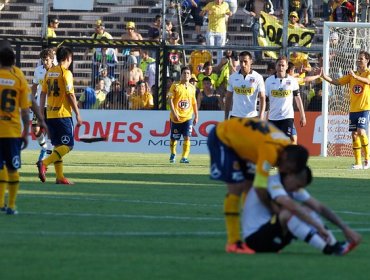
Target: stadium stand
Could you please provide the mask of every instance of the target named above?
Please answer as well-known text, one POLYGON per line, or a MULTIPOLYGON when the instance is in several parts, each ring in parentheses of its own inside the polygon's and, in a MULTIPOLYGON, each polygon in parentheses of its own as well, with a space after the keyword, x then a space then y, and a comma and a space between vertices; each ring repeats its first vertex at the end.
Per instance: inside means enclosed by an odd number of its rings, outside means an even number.
MULTIPOLYGON (((106 29, 115 39, 119 39, 124 31, 125 23, 129 21, 135 21, 138 32, 145 38, 148 26, 152 23, 153 15, 161 13, 161 1, 145 0, 102 0, 96 2, 93 11, 54 10, 51 6, 49 13, 51 15, 57 15, 61 24, 56 32, 58 37, 68 37, 89 38, 93 32, 95 21, 100 18, 104 21, 106 29)), ((3 8, 0 14, 0 36, 41 36, 41 28, 43 4, 43 0, 10 0, 3 8)), ((239 1, 239 8, 237 12, 231 19, 229 26, 228 33, 229 45, 239 46, 252 45, 252 33, 250 28, 244 25, 245 21, 245 14, 241 11, 246 1, 239 1)), ((76 87, 81 89, 89 85, 91 71, 85 67, 86 63, 83 59, 83 55, 84 49, 75 51, 74 74, 76 78, 76 87)), ((31 81, 32 74, 38 60, 38 54, 42 47, 28 46, 22 46, 22 55, 21 68, 25 73, 28 80, 31 81)), ((322 1, 318 0, 314 0, 314 11, 317 30, 313 46, 320 46, 322 42, 322 1)), ((186 44, 196 44, 196 39, 194 36, 194 23, 190 21, 184 27, 184 40, 186 44)), ((261 71, 266 69, 268 63, 263 63, 254 66, 261 71)), ((176 23, 177 19, 172 15, 170 19, 176 23)), ((202 30, 206 30, 204 25, 202 30)))

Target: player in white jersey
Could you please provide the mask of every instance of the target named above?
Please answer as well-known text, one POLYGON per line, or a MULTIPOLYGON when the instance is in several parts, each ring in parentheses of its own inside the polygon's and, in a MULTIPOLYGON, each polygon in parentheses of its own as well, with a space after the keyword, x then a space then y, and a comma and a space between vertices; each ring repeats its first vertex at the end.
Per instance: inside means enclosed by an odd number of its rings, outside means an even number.
POLYGON ((271 200, 270 208, 260 200, 254 188, 249 191, 244 207, 242 220, 243 236, 247 246, 257 252, 278 252, 286 246, 295 238, 299 239, 320 250, 325 254, 344 255, 356 247, 361 242, 361 236, 342 221, 335 213, 322 203, 310 195, 304 187, 310 183, 312 179, 311 171, 308 167, 299 173, 286 175, 282 174, 271 175, 269 178, 267 191, 271 200), (342 230, 347 242, 338 242, 330 230, 326 228, 320 216, 325 218, 342 230))
POLYGON ((300 114, 300 124, 302 127, 306 125, 306 119, 302 100, 300 96, 299 85, 297 79, 291 76, 286 73, 288 66, 288 58, 283 56, 276 59, 276 73, 267 78, 265 82, 266 92, 266 97, 268 98, 269 102, 268 120, 271 122, 286 134, 294 142, 296 138, 293 136, 294 120, 293 98, 296 103, 300 114))
POLYGON ((233 73, 229 78, 227 88, 225 104, 225 119, 232 117, 240 117, 245 118, 258 117, 264 120, 265 106, 265 84, 262 75, 251 69, 252 61, 252 56, 248 51, 244 51, 239 54, 240 66, 240 71, 233 73), (259 101, 259 109, 257 112, 257 101, 259 101))
MULTIPOLYGON (((40 98, 39 98, 41 91, 42 85, 46 71, 52 67, 55 55, 53 49, 45 49, 40 52, 40 59, 42 64, 36 67, 34 73, 32 83, 32 94, 37 101, 38 105, 40 105, 40 98)), ((41 147, 40 155, 39 156, 39 160, 42 160, 46 155, 48 151, 48 146, 52 145, 47 143, 48 142, 46 133, 40 129, 36 115, 34 114, 32 121, 32 130, 38 142, 41 147)), ((46 116, 45 117, 46 120, 46 116)))

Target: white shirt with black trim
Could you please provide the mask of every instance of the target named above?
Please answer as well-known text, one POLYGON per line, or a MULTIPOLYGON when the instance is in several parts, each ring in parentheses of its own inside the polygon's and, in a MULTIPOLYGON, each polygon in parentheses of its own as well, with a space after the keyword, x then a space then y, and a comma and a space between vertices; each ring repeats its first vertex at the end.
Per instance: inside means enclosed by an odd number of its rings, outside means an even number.
POLYGON ((269 115, 268 119, 273 120, 294 119, 293 96, 299 96, 299 85, 296 78, 287 75, 287 76, 283 78, 278 78, 275 74, 266 79, 265 83, 266 89, 266 95, 269 99, 269 115))
POLYGON ((37 85, 37 89, 35 98, 39 106, 40 104, 40 99, 39 97, 41 92, 42 86, 43 81, 47 70, 45 69, 43 65, 40 65, 36 67, 34 71, 34 75, 32 81, 32 83, 37 85))
POLYGON ((227 91, 234 93, 233 94, 233 102, 232 109, 229 116, 240 117, 247 117, 249 118, 258 116, 257 106, 257 102, 258 98, 260 92, 265 92, 265 84, 262 75, 253 70, 249 74, 244 77, 241 73, 241 71, 233 73, 234 74, 230 75, 227 87, 227 91))
MULTIPOLYGON (((242 217, 242 223, 243 239, 249 236, 258 230, 261 226, 265 224, 271 219, 272 215, 269 209, 265 205, 259 198, 254 188, 250 188, 252 189, 248 193, 248 195, 244 205, 242 217)), ((301 202, 305 202, 310 198, 310 194, 304 189, 300 189, 295 192, 287 193, 282 184, 281 179, 279 174, 276 174, 269 177, 268 182, 267 191, 272 201, 273 200, 280 196, 289 196, 296 201, 301 202)))

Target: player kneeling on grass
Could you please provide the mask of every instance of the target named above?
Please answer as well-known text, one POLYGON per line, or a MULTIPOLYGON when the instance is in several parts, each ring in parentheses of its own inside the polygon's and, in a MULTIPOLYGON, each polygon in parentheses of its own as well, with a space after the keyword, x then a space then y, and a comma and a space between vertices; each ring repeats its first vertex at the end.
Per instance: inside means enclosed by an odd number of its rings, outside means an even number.
POLYGON ((74 93, 73 78, 72 72, 68 69, 72 62, 72 58, 73 54, 70 48, 62 46, 57 49, 56 54, 58 65, 51 68, 46 72, 45 79, 42 86, 40 104, 41 112, 44 113, 44 107, 47 95, 47 123, 51 141, 55 147, 51 155, 44 159, 37 162, 39 179, 45 183, 47 166, 54 163, 56 175, 56 184, 72 184, 68 179, 64 177, 63 170, 63 163, 62 158, 71 151, 74 145, 74 128, 72 118, 72 109, 76 115, 77 126, 81 126, 82 122, 74 93))
POLYGON ((303 146, 297 145, 291 145, 291 141, 285 134, 270 123, 256 118, 232 118, 217 124, 209 133, 207 144, 209 149, 211 162, 210 165, 210 178, 216 180, 225 181, 227 189, 227 194, 224 200, 224 209, 227 238, 227 243, 225 249, 228 253, 248 254, 252 251, 241 241, 240 232, 240 220, 239 216, 242 199, 253 185, 261 200, 269 203, 267 189, 268 177, 272 166, 277 167, 279 171, 287 174, 299 172, 304 169, 307 163, 308 155, 308 151, 303 146))
POLYGON ((181 69, 181 77, 179 82, 171 85, 169 92, 170 116, 171 131, 170 142, 170 163, 175 163, 177 141, 180 140, 182 134, 184 139, 182 157, 179 163, 189 163, 188 156, 190 152, 190 138, 192 131, 192 126, 198 122, 198 108, 195 94, 196 92, 195 86, 190 83, 191 75, 191 71, 189 67, 186 66, 181 69), (192 118, 194 113, 194 119, 192 118))
POLYGON ((244 239, 248 247, 252 249, 256 252, 278 252, 288 245, 295 238, 306 242, 311 246, 320 250, 325 254, 334 255, 345 255, 357 246, 361 240, 361 236, 350 228, 332 211, 326 206, 310 195, 305 188, 312 180, 311 170, 307 166, 304 170, 296 174, 277 174, 269 177, 267 190, 271 199, 271 209, 264 204, 259 198, 254 188, 251 189, 245 202, 242 221, 243 233, 244 239), (347 241, 343 242, 338 242, 330 230, 326 228, 319 215, 324 217, 341 229, 347 241), (270 213, 272 208, 274 213, 270 213))

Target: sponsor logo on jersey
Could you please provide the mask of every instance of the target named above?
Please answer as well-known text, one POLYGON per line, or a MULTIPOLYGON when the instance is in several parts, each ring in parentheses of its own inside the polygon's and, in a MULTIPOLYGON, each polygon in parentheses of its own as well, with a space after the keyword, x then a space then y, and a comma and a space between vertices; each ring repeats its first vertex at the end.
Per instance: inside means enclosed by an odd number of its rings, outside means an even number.
POLYGON ((271 92, 271 96, 273 97, 280 98, 284 98, 289 96, 290 94, 291 96, 292 91, 290 90, 272 90, 271 92))
POLYGON ((180 100, 178 103, 178 107, 182 109, 186 109, 190 108, 190 104, 188 100, 180 100))
POLYGON ((60 76, 60 73, 54 72, 48 72, 47 75, 47 77, 54 78, 56 78, 60 76))
POLYGON ((354 85, 352 89, 352 92, 355 94, 362 94, 363 90, 363 86, 361 85, 354 85))
POLYGON ((0 85, 9 86, 14 86, 15 82, 14 80, 10 79, 0 79, 0 85))
POLYGON ((14 156, 12 160, 12 163, 13 167, 17 169, 20 168, 21 161, 20 160, 19 156, 17 155, 18 156, 14 156))
POLYGON ((236 94, 245 95, 249 95, 247 96, 253 95, 253 94, 255 90, 252 86, 252 88, 250 87, 242 86, 240 87, 234 87, 234 91, 236 94))

